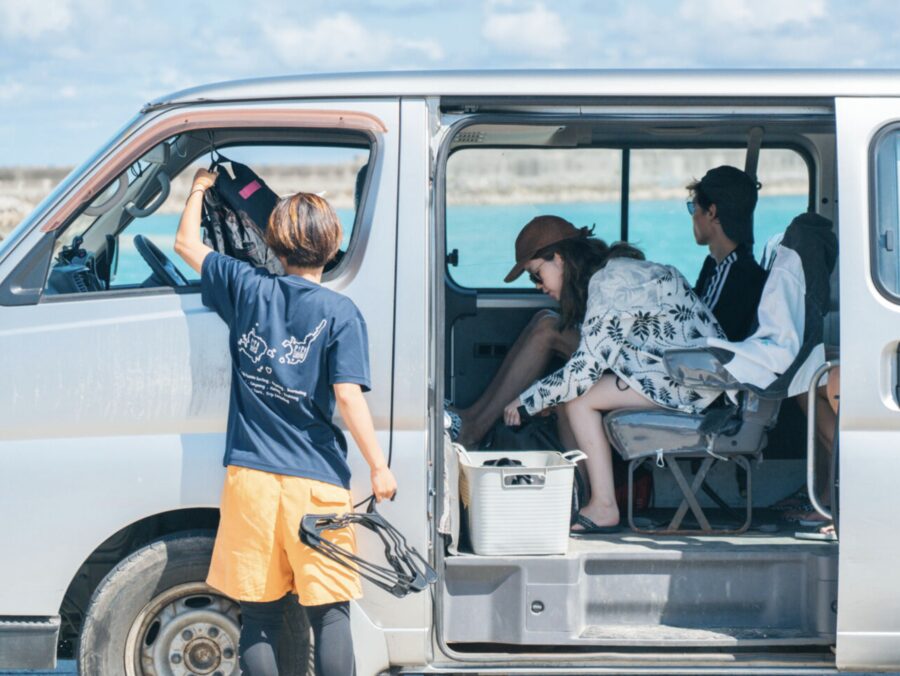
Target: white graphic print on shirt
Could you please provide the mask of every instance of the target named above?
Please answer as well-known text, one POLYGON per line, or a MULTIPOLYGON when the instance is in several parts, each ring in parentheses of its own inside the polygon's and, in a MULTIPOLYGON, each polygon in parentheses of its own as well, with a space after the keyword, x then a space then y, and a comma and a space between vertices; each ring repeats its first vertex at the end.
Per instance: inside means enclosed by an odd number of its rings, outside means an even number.
POLYGON ((270 349, 266 341, 255 332, 255 329, 251 329, 247 334, 242 335, 238 342, 239 350, 249 357, 254 364, 259 362, 263 356, 274 357, 276 353, 276 349, 270 349))
MULTIPOLYGON (((244 353, 257 366, 255 375, 241 369, 241 374, 249 386, 257 395, 271 397, 287 403, 298 402, 301 397, 308 396, 305 391, 293 389, 267 377, 273 373, 273 368, 262 361, 264 357, 275 358, 279 350, 269 347, 267 342, 255 330, 260 325, 256 324, 250 331, 242 335, 238 341, 239 351, 244 353)), ((307 334, 301 342, 292 336, 280 344, 288 350, 277 358, 280 364, 296 365, 305 362, 313 343, 327 326, 327 319, 322 319, 313 332, 307 334)))
POLYGON ((286 363, 292 365, 303 363, 307 357, 312 344, 326 326, 327 322, 323 319, 312 333, 307 334, 302 341, 297 341, 295 337, 291 336, 290 339, 282 342, 282 346, 288 348, 289 352, 284 356, 279 358, 279 363, 286 363))

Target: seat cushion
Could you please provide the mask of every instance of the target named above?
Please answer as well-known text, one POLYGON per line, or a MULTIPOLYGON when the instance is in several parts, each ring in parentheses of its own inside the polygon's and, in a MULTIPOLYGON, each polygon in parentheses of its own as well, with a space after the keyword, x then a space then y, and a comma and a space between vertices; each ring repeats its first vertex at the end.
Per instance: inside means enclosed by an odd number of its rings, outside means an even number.
POLYGON ((704 418, 703 414, 689 414, 666 410, 621 409, 604 415, 605 428, 610 441, 623 458, 627 460, 656 455, 660 451, 667 455, 705 452, 708 447, 708 436, 698 430, 704 418))

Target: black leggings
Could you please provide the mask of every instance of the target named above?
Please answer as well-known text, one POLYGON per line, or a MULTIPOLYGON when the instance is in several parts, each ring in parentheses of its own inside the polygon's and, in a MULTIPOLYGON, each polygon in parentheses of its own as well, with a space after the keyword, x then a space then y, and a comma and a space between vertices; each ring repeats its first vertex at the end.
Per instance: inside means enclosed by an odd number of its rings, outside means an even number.
MULTIPOLYGON (((290 597, 286 596, 277 601, 261 603, 241 602, 242 625, 239 648, 239 659, 242 672, 246 676, 278 676, 276 651, 283 622, 284 604, 290 597)), ((349 602, 305 607, 314 635, 316 676, 352 676, 355 672, 349 617, 349 602)))

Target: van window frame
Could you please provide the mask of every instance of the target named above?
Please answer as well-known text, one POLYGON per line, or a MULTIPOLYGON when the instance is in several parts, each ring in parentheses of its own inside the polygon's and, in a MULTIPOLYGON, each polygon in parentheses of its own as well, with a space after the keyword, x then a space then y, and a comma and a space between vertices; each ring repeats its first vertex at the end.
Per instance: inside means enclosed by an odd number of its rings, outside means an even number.
MULTIPOLYGON (((357 244, 361 236, 359 232, 368 197, 376 154, 377 140, 370 133, 326 128, 310 130, 300 127, 274 127, 253 130, 282 134, 289 140, 278 143, 258 143, 234 141, 217 146, 217 150, 225 151, 229 148, 244 148, 267 145, 278 145, 300 147, 337 147, 342 144, 348 147, 359 147, 357 143, 328 143, 320 139, 330 136, 347 138, 365 136, 368 142, 368 166, 363 189, 360 196, 360 207, 355 210, 353 226, 345 255, 338 265, 322 274, 323 283, 340 279, 349 269, 356 257, 357 244), (308 134, 320 140, 306 142, 299 139, 308 134)), ((46 294, 46 279, 37 304, 67 302, 79 299, 115 298, 164 294, 188 295, 201 293, 201 279, 190 280, 187 285, 175 287, 164 285, 152 287, 135 286, 81 293, 46 294)), ((64 225, 55 230, 55 237, 61 236, 66 230, 91 203, 85 203, 72 213, 64 225)), ((125 224, 117 230, 116 236, 125 231, 138 218, 130 217, 125 224)), ((209 151, 203 151, 188 160, 183 171, 189 171, 188 166, 203 156, 209 151)), ((215 129, 216 132, 241 132, 239 127, 215 129)), ((112 183, 99 190, 97 194, 102 194, 112 183)), ((202 132, 203 128, 195 131, 202 132)))
MULTIPOLYGON (((299 139, 305 136, 356 138, 355 146, 364 138, 368 145, 368 169, 346 254, 339 265, 323 275, 323 282, 342 281, 355 275, 360 266, 374 207, 372 188, 376 176, 380 174, 380 163, 384 150, 378 136, 386 130, 379 118, 367 113, 334 109, 286 111, 298 124, 284 123, 285 110, 261 111, 257 120, 273 120, 268 124, 236 122, 254 113, 240 107, 212 112, 198 107, 196 111, 197 124, 192 122, 183 108, 147 118, 142 125, 136 120, 123 129, 123 135, 111 142, 80 168, 91 167, 75 179, 75 171, 65 181, 70 191, 68 198, 59 202, 51 212, 29 224, 28 232, 22 231, 13 246, 19 245, 24 237, 39 227, 45 234, 0 283, 0 306, 31 305, 135 296, 196 294, 200 292, 199 280, 185 286, 133 287, 81 293, 45 294, 56 240, 90 204, 92 199, 101 194, 118 179, 119 175, 154 146, 171 138, 182 131, 229 131, 246 130, 276 132, 299 139), (99 189, 89 188, 96 175, 109 165, 123 165, 99 189), (21 279, 32 280, 36 269, 45 270, 40 290, 28 288, 27 294, 22 294, 21 279), (60 223, 56 220, 58 212, 77 199, 82 201, 60 223), (335 124, 319 124, 334 117, 335 124), (49 247, 44 246, 50 237, 54 243, 49 247), (219 116, 231 123, 220 123, 219 116), (307 115, 312 122, 303 124, 307 115), (336 125, 342 122, 348 125, 342 128, 336 125)), ((316 145, 313 143, 295 142, 296 145, 316 145)))
MULTIPOLYGON (((880 246, 879 217, 879 202, 882 195, 877 155, 880 147, 894 134, 900 135, 900 121, 895 121, 881 127, 872 137, 868 151, 868 163, 869 171, 868 182, 869 242, 870 278, 880 295, 893 304, 900 305, 900 279, 898 279, 897 290, 893 291, 887 287, 879 271, 880 246)), ((900 169, 896 166, 900 158, 900 153, 896 153, 892 164, 894 172, 894 196, 897 203, 897 224, 894 249, 900 252, 900 187, 897 183, 900 178, 900 169)), ((898 253, 896 264, 900 270, 900 253, 898 253)))
MULTIPOLYGON (((592 119, 603 123, 634 122, 634 117, 589 116, 579 117, 534 114, 512 115, 482 113, 461 120, 453 124, 444 139, 438 153, 436 171, 436 185, 437 223, 440 233, 443 267, 445 283, 457 292, 487 294, 502 296, 541 295, 540 291, 534 288, 484 287, 464 286, 454 279, 447 258, 447 163, 454 154, 469 149, 518 149, 551 150, 555 147, 539 145, 473 145, 450 149, 453 139, 469 126, 492 124, 545 124, 549 126, 564 124, 583 123, 592 119)), ((620 215, 619 232, 621 241, 628 241, 629 223, 630 151, 636 150, 654 149, 658 150, 699 149, 746 149, 746 145, 735 142, 710 145, 700 145, 685 142, 662 145, 653 143, 635 143, 616 145, 576 146, 580 148, 592 148, 618 150, 622 152, 621 162, 620 215)), ((798 154, 807 167, 807 211, 814 211, 817 203, 816 187, 817 183, 816 164, 809 148, 799 142, 793 143, 762 144, 760 151, 767 149, 790 150, 798 154)))

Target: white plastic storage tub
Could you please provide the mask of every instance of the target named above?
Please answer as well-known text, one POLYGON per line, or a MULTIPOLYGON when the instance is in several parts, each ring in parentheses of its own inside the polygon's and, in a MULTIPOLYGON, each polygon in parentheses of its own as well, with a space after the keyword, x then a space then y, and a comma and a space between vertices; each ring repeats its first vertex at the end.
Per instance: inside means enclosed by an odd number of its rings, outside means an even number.
POLYGON ((460 473, 460 494, 463 507, 467 509, 470 540, 474 553, 482 555, 512 555, 563 554, 567 553, 575 463, 586 456, 578 450, 563 454, 553 451, 493 451, 483 452, 459 453, 460 473), (521 462, 522 466, 485 466, 484 462, 501 461, 505 458, 521 462))

